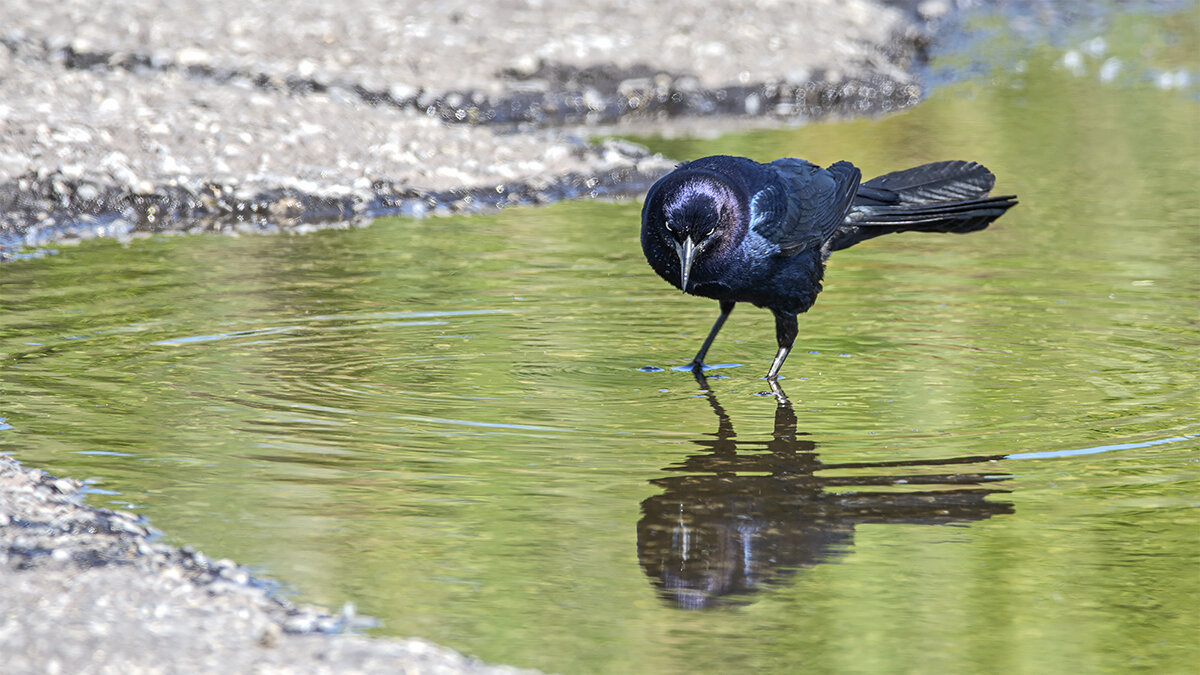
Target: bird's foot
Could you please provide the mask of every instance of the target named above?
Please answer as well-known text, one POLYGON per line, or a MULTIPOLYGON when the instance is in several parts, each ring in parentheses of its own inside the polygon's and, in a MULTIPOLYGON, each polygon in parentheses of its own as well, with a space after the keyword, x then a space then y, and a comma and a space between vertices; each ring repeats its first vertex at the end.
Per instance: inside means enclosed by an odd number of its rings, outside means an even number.
POLYGON ((710 367, 699 361, 693 360, 685 364, 672 367, 672 370, 683 372, 701 373, 710 367))
POLYGON ((767 377, 766 379, 770 388, 770 392, 774 397, 779 405, 790 405, 790 400, 779 383, 777 377, 767 377))

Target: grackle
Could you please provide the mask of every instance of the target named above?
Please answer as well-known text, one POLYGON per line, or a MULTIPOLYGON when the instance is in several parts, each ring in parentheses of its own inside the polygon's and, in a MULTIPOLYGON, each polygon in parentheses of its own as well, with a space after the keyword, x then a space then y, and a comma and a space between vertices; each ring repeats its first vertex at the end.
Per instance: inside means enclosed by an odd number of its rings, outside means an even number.
POLYGON ((738 301, 769 309, 775 316, 778 351, 765 378, 774 383, 798 333, 797 315, 810 309, 820 291, 825 263, 831 253, 880 235, 908 231, 964 233, 983 229, 1017 203, 1014 196, 988 196, 996 177, 979 163, 963 161, 936 162, 880 176, 861 184, 861 170, 844 160, 823 168, 801 159, 785 158, 762 164, 743 157, 711 156, 684 163, 655 183, 648 192, 642 211, 641 243, 648 262, 659 275, 684 292, 718 300, 721 312, 689 367, 698 372, 715 337, 738 301))

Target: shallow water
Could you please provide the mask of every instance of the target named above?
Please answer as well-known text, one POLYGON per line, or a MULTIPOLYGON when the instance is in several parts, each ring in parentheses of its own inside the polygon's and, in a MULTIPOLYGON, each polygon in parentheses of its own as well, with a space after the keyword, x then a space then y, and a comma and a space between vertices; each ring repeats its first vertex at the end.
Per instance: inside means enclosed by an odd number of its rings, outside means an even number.
MULTIPOLYGON (((1187 671, 1195 662, 1200 624, 1200 413, 1200 102, 1149 77, 1102 82, 1099 58, 1078 76, 1062 65, 1061 50, 1038 49, 1016 70, 945 88, 911 111, 887 118, 700 140, 642 139, 675 158, 729 151, 765 159, 794 154, 821 163, 850 158, 869 175, 952 156, 984 161, 1023 202, 990 229, 966 236, 893 235, 837 254, 784 373, 791 406, 779 406, 760 378, 774 353, 773 323, 766 311, 739 307, 709 355, 715 363, 743 365, 711 371, 707 392, 677 366, 690 358, 716 314, 715 303, 679 294, 655 276, 640 257, 637 203, 572 203, 482 217, 380 221, 368 228, 274 237, 183 237, 86 244, 0 268, 0 450, 51 472, 95 479, 94 503, 136 509, 177 542, 253 565, 305 599, 380 617, 380 634, 420 635, 489 660, 562 672, 1031 671, 1187 671)), ((1194 13, 1143 21, 1163 35, 1196 35, 1194 13)), ((1167 51, 1168 65, 1196 68, 1195 53, 1167 51)))

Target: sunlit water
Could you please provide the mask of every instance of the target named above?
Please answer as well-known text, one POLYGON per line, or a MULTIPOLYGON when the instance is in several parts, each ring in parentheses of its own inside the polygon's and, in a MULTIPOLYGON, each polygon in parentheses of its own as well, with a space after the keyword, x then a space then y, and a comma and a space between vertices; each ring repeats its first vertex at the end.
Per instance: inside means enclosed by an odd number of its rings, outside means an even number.
MULTIPOLYGON (((856 162, 869 175, 946 157, 982 160, 1022 202, 993 228, 967 236, 892 235, 837 254, 784 373, 791 406, 778 405, 761 378, 774 352, 773 323, 765 310, 739 306, 709 356, 716 363, 742 365, 711 371, 707 392, 677 366, 691 357, 716 314, 715 302, 680 295, 654 275, 640 256, 637 203, 578 203, 505 211, 493 217, 381 221, 365 229, 235 239, 201 236, 87 244, 0 268, 0 450, 53 472, 96 480, 92 502, 144 512, 171 540, 250 564, 300 598, 379 617, 378 634, 424 636, 485 659, 564 672, 969 672, 1186 671, 1196 663, 1200 602, 1200 347, 1200 102, 1146 79, 1110 82, 1060 66, 1060 51, 1044 50, 1024 60, 1024 71, 943 89, 912 111, 892 117, 698 141, 648 139, 655 148, 682 158, 718 152, 856 162)), ((1168 35, 1179 18, 1150 23, 1168 35)))

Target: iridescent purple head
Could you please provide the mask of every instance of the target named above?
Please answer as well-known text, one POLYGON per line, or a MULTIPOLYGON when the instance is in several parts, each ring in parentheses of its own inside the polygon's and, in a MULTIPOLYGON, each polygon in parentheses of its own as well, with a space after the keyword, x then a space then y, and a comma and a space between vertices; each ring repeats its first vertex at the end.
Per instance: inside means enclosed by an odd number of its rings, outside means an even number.
MULTIPOLYGON (((647 237, 655 238, 678 256, 678 268, 672 263, 670 271, 684 292, 688 291, 694 265, 699 260, 714 256, 724 249, 735 246, 745 232, 745 201, 728 179, 717 172, 705 169, 689 169, 685 166, 669 175, 653 188, 643 210, 643 247, 647 249, 647 237)), ((659 273, 668 276, 662 268, 659 273)))

